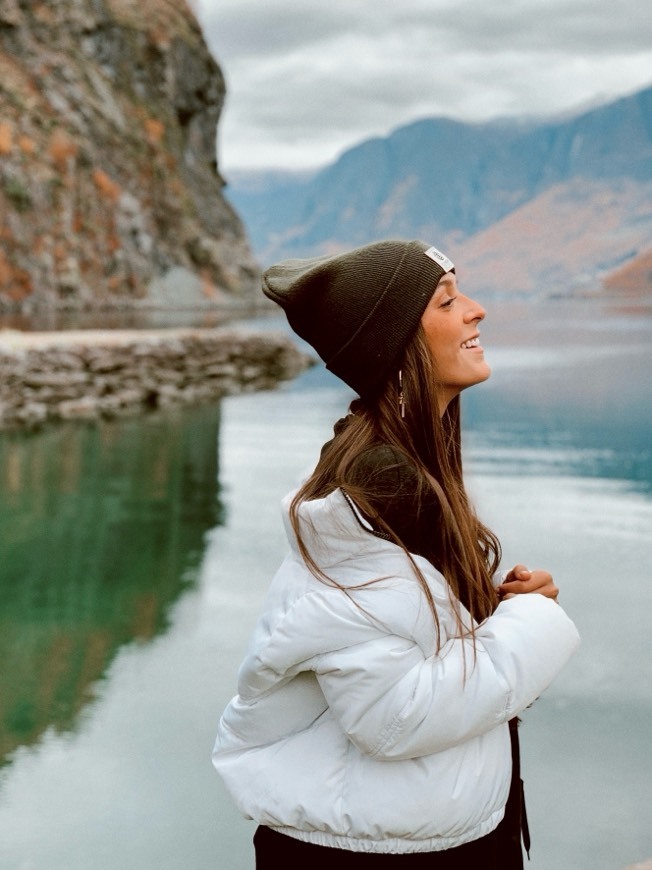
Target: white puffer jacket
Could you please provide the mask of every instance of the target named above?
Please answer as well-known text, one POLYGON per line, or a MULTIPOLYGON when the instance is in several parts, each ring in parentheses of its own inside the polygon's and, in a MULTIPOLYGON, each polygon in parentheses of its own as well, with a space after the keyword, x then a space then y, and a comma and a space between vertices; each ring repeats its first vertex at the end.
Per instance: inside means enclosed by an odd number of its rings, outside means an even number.
POLYGON ((424 558, 414 557, 430 586, 438 609, 441 637, 438 654, 433 618, 403 550, 367 531, 338 490, 326 498, 304 503, 301 515, 302 535, 318 565, 329 577, 352 590, 348 594, 315 578, 302 562, 284 507, 291 552, 274 578, 239 674, 238 691, 221 718, 213 759, 242 814, 281 832, 312 843, 359 851, 408 853, 452 848, 491 832, 502 818, 510 784, 511 761, 508 722, 546 689, 579 644, 577 630, 558 604, 538 594, 519 595, 501 603, 493 615, 477 628, 475 658, 471 640, 459 638, 444 579, 424 558), (351 587, 382 578, 363 589, 351 587))

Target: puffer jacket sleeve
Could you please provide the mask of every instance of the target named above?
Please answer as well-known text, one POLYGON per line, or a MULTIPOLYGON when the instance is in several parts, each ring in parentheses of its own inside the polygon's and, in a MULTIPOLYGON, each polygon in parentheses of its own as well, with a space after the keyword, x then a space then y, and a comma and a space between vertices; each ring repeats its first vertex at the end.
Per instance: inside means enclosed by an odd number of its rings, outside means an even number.
POLYGON ((526 708, 548 687, 579 644, 578 631, 559 605, 539 594, 519 595, 501 603, 492 615, 476 629, 475 650, 471 639, 449 638, 436 654, 426 655, 411 638, 390 633, 320 655, 313 665, 326 701, 348 737, 362 752, 379 760, 415 758, 447 749, 496 728, 526 708))

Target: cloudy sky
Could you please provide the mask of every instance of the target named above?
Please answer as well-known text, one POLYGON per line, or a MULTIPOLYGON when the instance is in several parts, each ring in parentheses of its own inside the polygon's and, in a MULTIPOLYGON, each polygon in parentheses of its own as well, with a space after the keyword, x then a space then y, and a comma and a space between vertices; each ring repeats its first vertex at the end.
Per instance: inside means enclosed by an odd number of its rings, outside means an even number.
POLYGON ((210 46, 221 65, 227 81, 227 101, 219 132, 219 159, 221 170, 258 167, 310 168, 332 161, 345 148, 421 117, 441 115, 474 122, 500 116, 557 113, 624 95, 652 83, 652 18, 647 0, 372 0, 193 0, 210 46))

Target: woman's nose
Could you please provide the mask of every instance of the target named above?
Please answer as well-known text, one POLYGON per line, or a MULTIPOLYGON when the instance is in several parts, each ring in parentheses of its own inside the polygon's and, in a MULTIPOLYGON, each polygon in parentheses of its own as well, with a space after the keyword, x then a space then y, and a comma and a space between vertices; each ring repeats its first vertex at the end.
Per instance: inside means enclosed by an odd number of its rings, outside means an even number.
POLYGON ((485 309, 478 303, 474 300, 467 297, 468 304, 465 313, 465 319, 467 322, 480 321, 484 319, 486 315, 485 309))

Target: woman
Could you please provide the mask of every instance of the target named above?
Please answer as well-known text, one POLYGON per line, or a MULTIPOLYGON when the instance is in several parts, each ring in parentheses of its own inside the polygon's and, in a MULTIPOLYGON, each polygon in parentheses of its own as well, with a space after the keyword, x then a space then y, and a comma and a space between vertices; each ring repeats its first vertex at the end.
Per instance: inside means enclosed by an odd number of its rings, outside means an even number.
POLYGON ((338 868, 522 868, 522 824, 516 717, 552 682, 578 644, 576 628, 556 603, 557 589, 548 573, 517 566, 504 577, 497 575, 500 547, 495 535, 476 518, 464 491, 460 450, 459 392, 490 377, 477 330, 486 312, 458 289, 453 263, 439 251, 420 242, 385 241, 331 257, 287 261, 267 270, 263 291, 284 308, 291 326, 359 396, 328 442, 312 475, 284 504, 291 551, 273 581, 239 674, 238 691, 220 721, 213 761, 243 814, 259 823, 254 839, 257 869, 336 860, 338 868))

